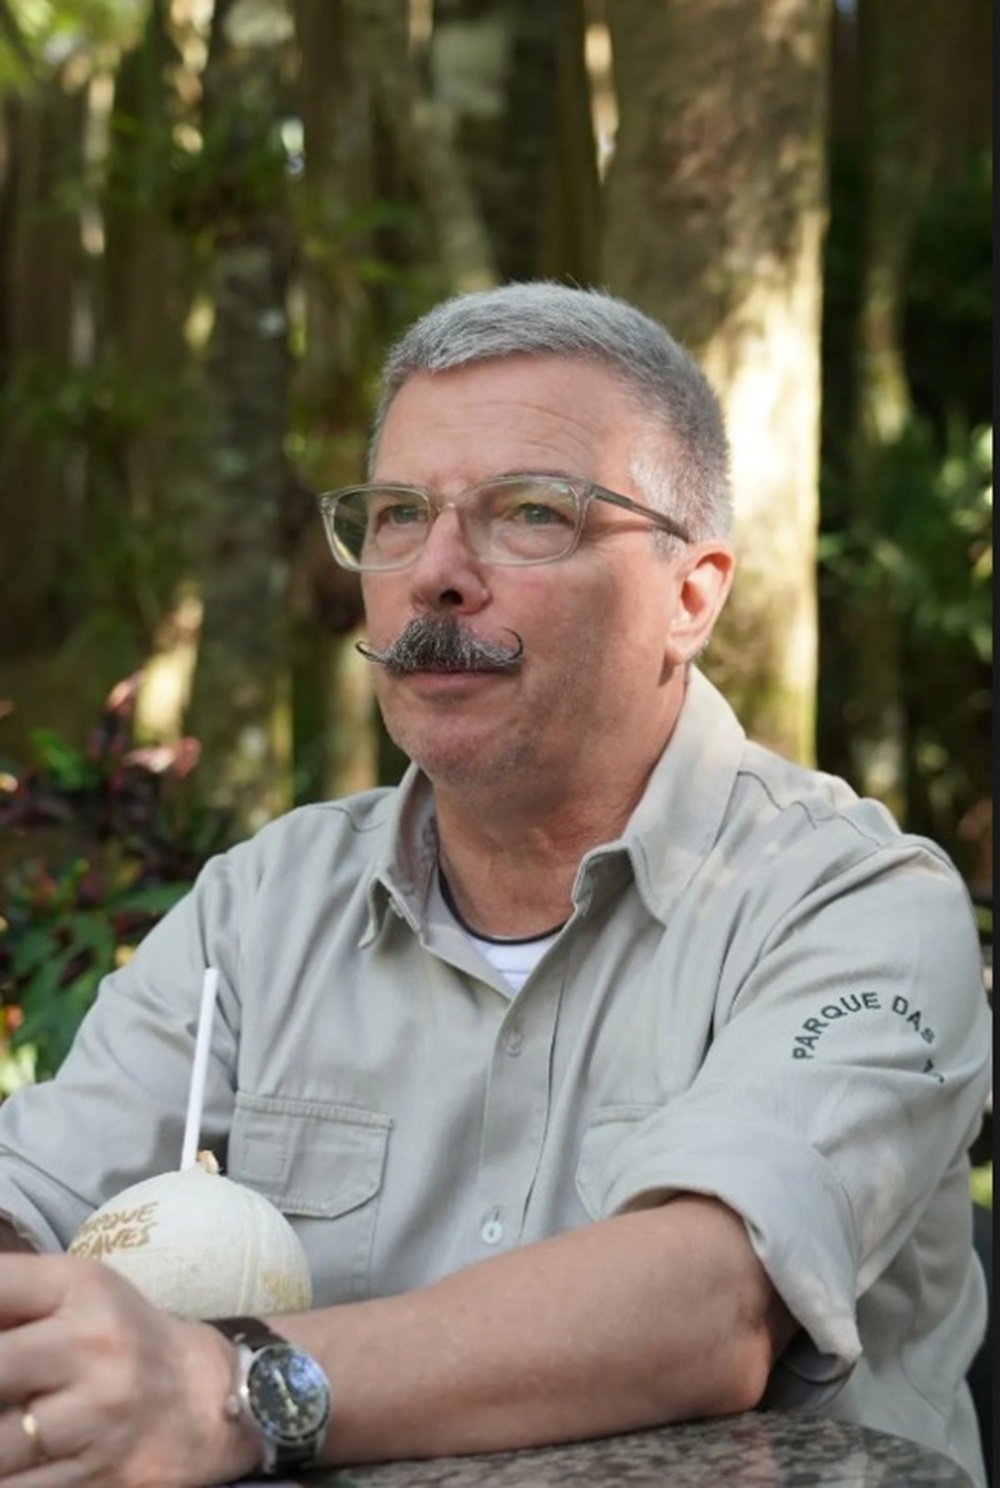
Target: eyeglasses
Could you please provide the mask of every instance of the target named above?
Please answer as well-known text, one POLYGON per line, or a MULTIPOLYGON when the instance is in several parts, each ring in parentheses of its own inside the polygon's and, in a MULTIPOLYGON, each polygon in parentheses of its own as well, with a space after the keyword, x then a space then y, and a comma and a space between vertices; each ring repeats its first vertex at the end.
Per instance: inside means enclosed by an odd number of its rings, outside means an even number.
POLYGON ((403 569, 416 560, 438 515, 447 508, 456 510, 465 543, 479 560, 497 565, 520 566, 550 563, 569 557, 577 547, 590 504, 597 500, 633 512, 686 544, 691 539, 682 527, 665 515, 596 484, 548 476, 519 475, 500 477, 474 485, 461 493, 457 500, 444 502, 422 488, 390 484, 366 484, 320 495, 319 504, 329 542, 336 560, 348 570, 370 572, 403 569))

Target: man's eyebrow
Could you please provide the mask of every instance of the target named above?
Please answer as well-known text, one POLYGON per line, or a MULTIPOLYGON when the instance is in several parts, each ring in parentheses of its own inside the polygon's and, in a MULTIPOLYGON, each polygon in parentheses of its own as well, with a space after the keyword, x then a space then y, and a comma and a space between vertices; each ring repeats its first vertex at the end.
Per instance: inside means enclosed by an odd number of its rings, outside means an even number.
MULTIPOLYGON (((494 471, 466 484, 464 489, 471 489, 497 480, 514 479, 548 478, 575 484, 591 484, 587 478, 565 469, 546 469, 534 465, 521 468, 506 469, 494 471)), ((368 482, 376 485, 399 486, 433 492, 435 487, 429 484, 415 482, 410 479, 381 476, 368 482)))
POLYGON ((485 478, 487 480, 494 479, 542 477, 572 482, 582 482, 585 478, 564 469, 550 469, 533 465, 529 467, 506 470, 485 478))

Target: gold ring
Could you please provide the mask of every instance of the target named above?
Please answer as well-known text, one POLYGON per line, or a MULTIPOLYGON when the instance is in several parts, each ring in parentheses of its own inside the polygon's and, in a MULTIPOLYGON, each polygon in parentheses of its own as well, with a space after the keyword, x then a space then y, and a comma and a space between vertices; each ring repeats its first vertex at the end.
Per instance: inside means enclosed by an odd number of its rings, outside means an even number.
POLYGON ((31 1449, 31 1464, 35 1465, 49 1459, 49 1454, 46 1450, 39 1425, 35 1416, 30 1409, 23 1409, 20 1418, 22 1430, 28 1441, 31 1449))

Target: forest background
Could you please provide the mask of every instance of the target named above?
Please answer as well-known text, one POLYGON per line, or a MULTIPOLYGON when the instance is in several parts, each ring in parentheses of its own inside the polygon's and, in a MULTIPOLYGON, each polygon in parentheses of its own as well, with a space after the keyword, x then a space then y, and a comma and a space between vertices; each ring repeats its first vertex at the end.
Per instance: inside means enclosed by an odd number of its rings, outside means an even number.
POLYGON ((0 0, 0 1045, 0 1091, 54 1070, 99 978, 180 894, 208 853, 294 804, 397 778, 403 764, 374 716, 367 670, 354 649, 362 617, 356 580, 333 565, 316 515, 315 493, 360 478, 379 355, 408 321, 446 293, 537 276, 610 287, 662 319, 699 357, 723 398, 733 438, 740 573, 735 600, 705 663, 755 736, 788 754, 841 774, 948 848, 981 904, 983 939, 991 942, 991 6, 985 0, 170 0, 0 0))

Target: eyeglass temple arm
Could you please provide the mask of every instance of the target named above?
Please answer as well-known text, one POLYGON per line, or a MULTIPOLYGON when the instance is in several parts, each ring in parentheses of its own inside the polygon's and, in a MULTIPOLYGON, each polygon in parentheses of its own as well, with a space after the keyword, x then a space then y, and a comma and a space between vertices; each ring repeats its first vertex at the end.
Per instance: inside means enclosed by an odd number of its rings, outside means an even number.
POLYGON ((613 491, 595 484, 589 484, 588 489, 592 497, 634 512, 648 519, 668 533, 686 543, 692 541, 684 528, 662 513, 613 491))

